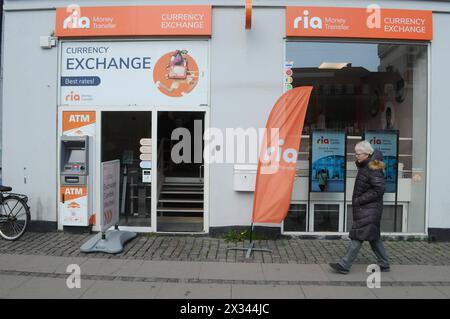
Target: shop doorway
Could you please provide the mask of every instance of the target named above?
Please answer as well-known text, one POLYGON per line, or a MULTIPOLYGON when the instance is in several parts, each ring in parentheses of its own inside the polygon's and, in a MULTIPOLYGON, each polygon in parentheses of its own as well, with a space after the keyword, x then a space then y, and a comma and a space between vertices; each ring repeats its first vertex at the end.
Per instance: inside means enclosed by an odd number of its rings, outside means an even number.
POLYGON ((158 232, 204 232, 204 173, 203 150, 204 146, 203 139, 205 112, 178 112, 162 111, 158 112, 157 145, 158 150, 157 159, 158 164, 157 171, 157 181, 158 186, 157 193, 157 223, 156 228, 158 232))
POLYGON ((119 226, 147 227, 151 227, 152 223, 151 215, 151 201, 152 187, 151 178, 144 173, 151 169, 151 154, 149 154, 150 158, 146 160, 150 167, 142 167, 141 150, 143 140, 151 144, 152 134, 152 113, 147 111, 103 111, 101 117, 101 162, 120 159, 120 187, 119 226))

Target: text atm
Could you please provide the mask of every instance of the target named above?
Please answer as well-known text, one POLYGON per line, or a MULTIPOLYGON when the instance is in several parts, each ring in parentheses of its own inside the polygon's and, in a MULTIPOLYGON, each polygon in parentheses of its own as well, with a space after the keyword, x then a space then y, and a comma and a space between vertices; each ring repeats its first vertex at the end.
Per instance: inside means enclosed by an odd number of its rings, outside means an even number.
POLYGON ((62 226, 88 226, 91 212, 91 202, 89 194, 90 190, 89 161, 89 136, 66 136, 61 136, 60 177, 60 209, 62 226))

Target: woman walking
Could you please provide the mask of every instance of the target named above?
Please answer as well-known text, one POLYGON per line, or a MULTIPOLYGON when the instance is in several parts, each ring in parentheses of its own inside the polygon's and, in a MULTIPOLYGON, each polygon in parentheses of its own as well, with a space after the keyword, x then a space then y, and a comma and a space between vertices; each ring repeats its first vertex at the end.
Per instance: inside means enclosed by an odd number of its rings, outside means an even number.
POLYGON ((360 141, 355 147, 357 172, 352 199, 353 215, 353 223, 349 235, 351 240, 346 254, 339 263, 330 263, 331 268, 340 273, 347 274, 357 256, 363 242, 368 240, 371 247, 377 258, 381 271, 390 271, 390 265, 380 235, 380 224, 383 207, 383 196, 385 188, 384 174, 383 170, 385 166, 381 152, 373 149, 369 142, 365 141, 360 141))

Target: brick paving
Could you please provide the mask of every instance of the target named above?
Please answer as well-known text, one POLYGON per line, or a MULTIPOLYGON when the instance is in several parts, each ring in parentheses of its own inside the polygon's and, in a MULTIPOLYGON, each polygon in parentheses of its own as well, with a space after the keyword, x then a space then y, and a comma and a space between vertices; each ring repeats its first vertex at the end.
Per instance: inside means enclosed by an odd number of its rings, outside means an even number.
MULTIPOLYGON (((0 253, 9 254, 44 255, 52 256, 106 258, 123 259, 193 261, 230 262, 321 264, 336 261, 345 254, 348 241, 344 239, 304 239, 293 236, 275 240, 255 240, 256 247, 269 248, 273 252, 254 252, 249 260, 245 258, 245 251, 226 250, 230 247, 247 247, 250 241, 227 242, 222 238, 215 238, 204 236, 141 234, 126 245, 123 252, 115 255, 103 253, 83 253, 78 249, 94 234, 70 234, 62 232, 38 233, 27 232, 18 241, 12 242, 0 239, 0 253)), ((450 265, 450 243, 446 242, 430 243, 424 240, 411 240, 398 239, 384 241, 389 256, 392 264, 407 265, 450 265)), ((372 263, 376 261, 368 243, 364 243, 359 256, 355 263, 372 263)))

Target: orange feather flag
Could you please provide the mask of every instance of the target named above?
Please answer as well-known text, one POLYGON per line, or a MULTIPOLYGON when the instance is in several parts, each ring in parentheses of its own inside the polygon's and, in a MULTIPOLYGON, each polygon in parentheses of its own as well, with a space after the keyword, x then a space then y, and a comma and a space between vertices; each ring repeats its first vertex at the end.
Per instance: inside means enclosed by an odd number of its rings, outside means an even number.
POLYGON ((296 169, 297 155, 300 147, 301 137, 310 96, 313 88, 311 85, 304 87, 299 87, 288 91, 281 96, 275 104, 269 116, 267 123, 258 163, 253 208, 252 223, 280 223, 285 219, 290 205, 293 183, 296 169))

